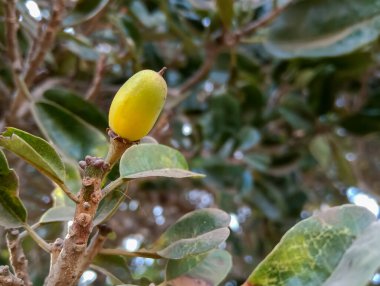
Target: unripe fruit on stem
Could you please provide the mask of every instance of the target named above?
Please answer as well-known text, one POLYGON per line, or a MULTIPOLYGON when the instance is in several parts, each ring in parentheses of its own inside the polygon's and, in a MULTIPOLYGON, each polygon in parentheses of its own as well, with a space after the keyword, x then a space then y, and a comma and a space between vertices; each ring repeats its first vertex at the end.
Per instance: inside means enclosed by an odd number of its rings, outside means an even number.
POLYGON ((111 104, 109 115, 109 124, 111 129, 119 136, 130 141, 136 141, 147 135, 153 127, 164 105, 167 93, 167 85, 161 74, 151 70, 144 70, 137 73, 127 80, 123 86, 117 92, 111 104))

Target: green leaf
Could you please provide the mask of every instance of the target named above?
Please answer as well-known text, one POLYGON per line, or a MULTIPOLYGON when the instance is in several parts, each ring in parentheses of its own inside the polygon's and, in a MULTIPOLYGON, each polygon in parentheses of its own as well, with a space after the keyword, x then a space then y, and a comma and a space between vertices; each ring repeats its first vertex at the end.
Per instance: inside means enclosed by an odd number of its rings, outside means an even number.
POLYGON ((204 254, 192 256, 179 260, 169 260, 166 271, 166 280, 170 282, 173 285, 181 285, 176 282, 179 278, 185 275, 193 279, 202 280, 211 286, 215 286, 222 282, 228 274, 232 266, 232 256, 225 250, 216 249, 204 254))
POLYGON ((380 266, 380 252, 378 251, 380 248, 380 222, 376 222, 371 224, 348 249, 343 256, 339 264, 329 278, 323 285, 326 286, 338 286, 342 285, 349 286, 363 286, 368 285, 380 266))
POLYGON ((33 104, 33 111, 37 120, 37 122, 43 132, 67 155, 78 161, 82 159, 87 155, 102 157, 106 154, 108 147, 107 139, 102 133, 93 127, 86 123, 81 119, 67 110, 57 105, 57 104, 45 101, 39 101, 33 104))
POLYGON ((310 143, 309 148, 312 154, 321 166, 325 170, 330 166, 331 162, 331 155, 332 157, 330 145, 327 138, 325 136, 319 135, 314 138, 310 143))
POLYGON ((306 57, 315 57, 338 56, 352 52, 376 40, 380 32, 380 3, 375 0, 364 0, 360 1, 352 0, 344 0, 340 1, 330 0, 297 0, 292 3, 280 16, 276 18, 270 29, 269 38, 267 45, 268 51, 277 57, 283 58, 306 57))
POLYGON ((275 248, 257 267, 248 279, 248 285, 255 285, 278 286, 287 285, 291 286, 298 285, 306 285, 313 286, 322 285, 328 278, 337 266, 345 252, 347 251, 354 241, 368 226, 376 220, 375 216, 365 208, 351 205, 345 205, 343 206, 331 208, 300 222, 287 232, 275 248))
POLYGON ((346 159, 342 145, 336 138, 332 137, 330 137, 330 147, 332 151, 332 157, 334 161, 336 168, 337 174, 340 180, 346 184, 352 186, 356 185, 356 177, 349 161, 346 159))
POLYGON ((125 199, 125 189, 128 187, 119 187, 106 196, 100 203, 95 216, 94 220, 94 224, 97 225, 103 223, 111 217, 118 209, 120 205, 125 199))
POLYGON ((108 127, 108 122, 105 115, 92 103, 84 99, 76 93, 66 89, 60 88, 46 90, 43 96, 46 100, 53 102, 75 114, 86 122, 94 126, 104 133, 108 127))
POLYGON ((261 135, 259 131, 256 129, 251 127, 245 126, 240 131, 238 136, 239 142, 240 143, 238 147, 239 150, 244 151, 250 149, 255 146, 259 143, 261 139, 261 135))
POLYGON ((366 135, 372 133, 376 133, 380 131, 380 116, 378 115, 367 115, 369 114, 357 113, 359 114, 354 114, 342 119, 341 123, 339 124, 349 132, 360 136, 366 135))
POLYGON ((228 228, 230 220, 230 216, 222 210, 209 208, 194 211, 185 215, 165 231, 149 250, 155 252, 162 257, 172 259, 180 259, 188 256, 206 252, 218 246, 228 238, 230 232, 228 228))
POLYGON ((217 10, 225 28, 230 29, 232 24, 233 14, 234 16, 233 2, 235 1, 231 0, 217 0, 216 3, 217 10))
POLYGON ((102 9, 105 8, 109 1, 110 0, 80 0, 82 1, 78 1, 78 3, 75 7, 70 13, 63 21, 63 25, 66 26, 72 26, 80 24, 92 18, 101 12, 102 9))
POLYGON ((91 61, 97 61, 99 57, 99 53, 95 50, 93 48, 91 45, 87 45, 84 43, 76 41, 71 40, 67 40, 64 44, 65 48, 71 52, 75 55, 84 60, 91 61))
POLYGON ((106 272, 101 271, 106 274, 113 282, 113 285, 117 285, 125 283, 131 281, 132 278, 128 267, 127 262, 123 257, 116 255, 104 255, 98 254, 93 261, 93 265, 100 267, 106 271, 106 272))
POLYGON ((122 281, 110 272, 104 268, 96 265, 94 264, 93 263, 90 267, 94 270, 101 273, 106 276, 110 280, 111 284, 112 285, 116 285, 120 286, 125 285, 130 285, 128 284, 119 284, 124 282, 122 282, 122 281))
POLYGON ((41 217, 39 221, 41 223, 63 222, 73 220, 75 212, 75 208, 71 206, 60 206, 56 207, 53 207, 47 210, 41 217))
POLYGON ((4 154, 0 149, 0 214, 0 225, 9 228, 19 227, 26 223, 27 216, 27 212, 23 204, 18 195, 18 179, 16 173, 11 169, 9 169, 8 163, 4 154))
POLYGON ((13 152, 17 155, 25 160, 54 181, 58 183, 62 183, 65 177, 65 167, 60 157, 53 147, 47 142, 41 138, 30 134, 24 131, 14 128, 7 128, 0 136, 0 146, 1 146, 13 152))
POLYGON ((120 161, 120 177, 127 179, 132 179, 156 176, 165 177, 181 178, 190 177, 203 177, 203 175, 189 171, 187 163, 183 155, 176 150, 166 146, 158 144, 141 144, 130 147, 123 155, 120 161))

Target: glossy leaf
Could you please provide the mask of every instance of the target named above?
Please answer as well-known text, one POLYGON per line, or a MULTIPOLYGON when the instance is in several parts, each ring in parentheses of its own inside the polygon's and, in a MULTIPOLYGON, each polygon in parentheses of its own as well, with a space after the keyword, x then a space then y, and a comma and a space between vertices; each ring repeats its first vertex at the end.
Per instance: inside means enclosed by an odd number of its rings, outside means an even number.
POLYGON ((189 171, 187 163, 183 155, 176 150, 166 146, 158 144, 141 144, 130 147, 123 155, 120 161, 120 177, 127 179, 132 179, 156 176, 165 177, 181 178, 190 177, 203 177, 203 175, 189 171))
POLYGON ((35 116, 38 120, 38 124, 47 136, 67 155, 78 161, 82 159, 87 155, 102 157, 106 154, 108 146, 106 137, 99 131, 86 123, 81 119, 67 110, 53 103, 45 101, 39 101, 34 104, 33 109, 35 116))
POLYGON ((220 210, 208 208, 194 211, 185 215, 165 231, 157 241, 153 245, 148 251, 153 251, 165 258, 174 259, 180 259, 188 256, 206 252, 216 247, 227 239, 230 233, 228 227, 230 220, 230 218, 228 214, 220 210))
POLYGON ((277 57, 283 58, 306 57, 314 57, 337 56, 352 52, 376 40, 380 32, 380 5, 378 1, 374 0, 365 0, 361 1, 351 0, 344 0, 340 1, 330 0, 297 0, 292 3, 274 22, 270 30, 269 39, 267 45, 268 51, 277 57))
POLYGON ((375 222, 368 227, 348 249, 343 256, 339 264, 331 275, 323 285, 324 286, 338 286, 342 285, 349 286, 364 286, 368 284, 374 276, 380 266, 380 252, 378 251, 380 248, 380 222, 375 222))
POLYGON ((101 273, 107 277, 110 281, 112 286, 113 285, 116 285, 120 286, 125 285, 130 285, 128 284, 120 284, 124 282, 119 279, 109 271, 102 267, 98 266, 94 264, 93 263, 90 267, 94 270, 101 273))
POLYGON ((64 222, 68 221, 73 220, 75 212, 75 208, 71 206, 60 206, 56 207, 53 207, 49 209, 42 215, 40 219, 40 223, 64 222))
POLYGON ((0 135, 0 145, 14 153, 25 160, 51 179, 56 182, 63 182, 65 175, 65 167, 60 157, 53 147, 47 142, 41 138, 30 134, 24 131, 14 128, 7 128, 7 130, 0 135))
POLYGON ((186 276, 197 281, 205 281, 210 286, 215 286, 222 282, 228 274, 232 266, 232 257, 226 250, 216 249, 204 254, 192 256, 179 260, 169 260, 166 271, 166 279, 172 286, 176 285, 180 286, 181 281, 179 280, 184 276, 186 276))
POLYGON ((61 88, 56 88, 47 90, 43 95, 46 100, 53 102, 57 104, 61 107, 68 110, 76 115, 82 119, 86 122, 94 126, 104 133, 108 127, 108 123, 106 117, 95 105, 73 92, 69 90, 61 88))
POLYGON ((246 285, 264 285, 268 286, 295 285, 320 285, 327 280, 355 239, 370 225, 376 220, 373 214, 366 209, 361 207, 350 205, 343 205, 345 206, 336 207, 329 209, 300 222, 286 233, 275 248, 259 265, 254 271, 249 278, 246 285))
POLYGON ((131 276, 127 262, 123 257, 116 255, 104 255, 98 254, 93 262, 96 267, 101 267, 105 271, 101 271, 108 276, 114 285, 119 285, 125 283, 132 282, 132 276, 131 276))
POLYGON ((0 214, 0 225, 7 228, 19 227, 23 225, 26 221, 27 217, 27 212, 23 204, 18 195, 18 179, 16 173, 11 169, 9 169, 8 163, 4 154, 0 149, 0 214))
POLYGON ((96 225, 103 223, 113 215, 118 209, 120 205, 125 199, 125 189, 128 187, 119 187, 106 196, 100 203, 95 216, 94 223, 96 225))
POLYGON ((63 21, 63 25, 66 26, 72 26, 77 25, 83 22, 87 21, 95 16, 101 12, 101 10, 105 8, 109 1, 110 0, 81 0, 83 1, 79 1, 77 5, 63 21))

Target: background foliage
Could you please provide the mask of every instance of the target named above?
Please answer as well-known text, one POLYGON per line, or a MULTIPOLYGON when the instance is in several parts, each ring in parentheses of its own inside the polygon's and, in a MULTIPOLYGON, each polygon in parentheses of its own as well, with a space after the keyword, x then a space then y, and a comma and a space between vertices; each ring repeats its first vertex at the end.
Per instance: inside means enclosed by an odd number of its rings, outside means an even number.
MULTIPOLYGON (((284 1, 254 0, 208 1, 192 0, 182 1, 81 0, 65 2, 62 25, 55 27, 57 33, 51 45, 44 45, 44 59, 35 70, 34 78, 27 82, 33 101, 20 100, 16 106, 12 100, 14 88, 13 61, 6 52, 4 6, 1 6, 0 39, 0 104, 1 126, 14 126, 45 137, 54 143, 68 159, 67 166, 89 154, 101 156, 106 152, 106 116, 111 99, 121 84, 134 73, 145 68, 159 70, 164 66, 168 67, 165 77, 170 88, 165 110, 151 134, 159 142, 179 149, 189 161, 191 170, 208 175, 205 179, 180 181, 166 180, 141 180, 131 185, 131 190, 110 225, 119 236, 109 243, 113 246, 133 244, 146 245, 156 240, 160 233, 185 213, 193 209, 216 206, 231 214, 231 235, 224 246, 233 256, 233 269, 223 283, 230 286, 243 283, 256 265, 266 256, 290 227, 320 209, 349 202, 366 204, 378 216, 379 180, 379 156, 380 106, 378 40, 380 5, 377 1, 298 0, 282 12, 284 1)), ((21 197, 30 211, 28 219, 33 224, 53 204, 64 205, 61 192, 55 190, 51 199, 52 186, 32 168, 8 154, 11 166, 20 174, 21 197)), ((22 1, 17 4, 20 28, 17 34, 21 57, 27 58, 27 53, 41 36, 41 24, 51 17, 51 1, 22 1)), ((127 266, 135 277, 147 277, 154 280, 160 274, 161 264, 142 259, 118 260, 109 264, 120 273, 120 265, 127 266)), ((57 223, 54 228, 42 227, 39 231, 47 240, 54 239, 64 226, 57 223)), ((27 239, 24 246, 30 251, 31 260, 48 259, 27 239)), ((35 263, 33 275, 37 282, 47 270, 47 263, 35 263)), ((0 264, 6 264, 7 252, 0 252, 0 264)), ((53 176, 59 177, 59 172, 52 168, 53 176)), ((72 177, 78 176, 73 168, 72 177)))

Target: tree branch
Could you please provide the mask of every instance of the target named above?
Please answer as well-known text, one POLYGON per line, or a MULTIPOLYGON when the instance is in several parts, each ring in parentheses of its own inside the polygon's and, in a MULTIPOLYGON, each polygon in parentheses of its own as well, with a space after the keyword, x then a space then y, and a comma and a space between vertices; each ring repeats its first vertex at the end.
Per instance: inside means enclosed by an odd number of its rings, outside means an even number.
POLYGON ((24 224, 23 226, 30 236, 41 248, 47 252, 50 252, 50 247, 48 243, 44 240, 36 233, 32 227, 27 224, 24 224))
POLYGON ((206 48, 205 57, 203 63, 197 71, 181 85, 179 87, 169 90, 169 94, 174 97, 177 97, 182 95, 186 92, 193 86, 198 83, 207 76, 207 75, 211 69, 216 58, 220 50, 217 46, 213 44, 209 44, 206 48))
POLYGON ((261 18, 246 25, 246 26, 239 30, 234 33, 237 39, 236 43, 238 43, 239 39, 244 36, 246 36, 254 32, 258 29, 268 24, 273 20, 289 6, 292 1, 293 0, 289 0, 285 5, 275 7, 270 13, 261 18))
POLYGON ((65 0, 54 0, 53 6, 50 20, 45 28, 40 41, 36 44, 34 53, 31 55, 30 59, 26 64, 24 75, 24 79, 27 85, 30 85, 36 76, 36 72, 39 67, 43 61, 47 52, 50 50, 54 42, 54 40, 61 23, 65 9, 65 0))
MULTIPOLYGON (((42 63, 44 59, 46 54, 51 48, 54 42, 55 37, 60 26, 63 16, 65 5, 65 0, 54 0, 53 6, 50 20, 43 30, 41 23, 40 29, 38 34, 41 34, 41 36, 37 35, 35 40, 30 50, 26 61, 24 65, 22 76, 23 80, 28 88, 31 85, 36 76, 38 69, 42 63)), ((23 101, 23 94, 20 90, 16 90, 16 95, 12 104, 10 111, 11 116, 16 113, 23 101)))
POLYGON ((163 258, 161 256, 155 253, 145 252, 140 252, 138 251, 134 252, 130 252, 126 250, 122 249, 103 249, 98 253, 108 255, 118 255, 130 257, 141 257, 157 259, 163 258))
POLYGON ((57 260, 61 251, 62 251, 63 245, 63 241, 61 238, 57 238, 54 243, 50 244, 51 253, 50 262, 50 271, 51 271, 57 260))
POLYGON ((0 266, 0 285, 5 286, 24 286, 24 281, 18 278, 11 273, 9 269, 9 266, 0 266))
POLYGON ((115 189, 120 186, 127 181, 128 180, 126 180, 122 178, 119 178, 111 182, 105 187, 102 190, 102 199, 104 198, 111 192, 115 189))
POLYGON ((32 283, 29 277, 28 272, 28 261, 26 257, 22 248, 18 229, 11 229, 7 231, 6 239, 9 252, 10 256, 10 262, 16 277, 23 280, 25 286, 32 286, 32 283))
POLYGON ((77 196, 70 191, 64 183, 62 183, 58 184, 58 185, 61 189, 71 200, 77 204, 79 203, 79 200, 77 196))
POLYGON ((63 247, 56 259, 54 256, 55 263, 53 263, 44 284, 46 286, 72 286, 76 284, 81 274, 83 263, 87 264, 87 259, 96 252, 100 241, 94 241, 94 245, 89 248, 89 252, 85 252, 89 237, 93 229, 93 221, 100 202, 102 197, 101 185, 104 178, 111 168, 120 158, 123 153, 122 150, 125 150, 133 144, 122 140, 117 140, 111 137, 111 142, 109 152, 105 160, 96 157, 86 156, 85 161, 78 162, 83 170, 82 183, 82 187, 78 195, 79 202, 76 207, 73 223, 63 242, 63 247), (120 144, 125 144, 124 148, 120 144))
POLYGON ((17 33, 19 26, 16 11, 16 0, 3 0, 4 4, 5 11, 5 17, 6 43, 7 53, 9 60, 12 64, 12 70, 21 70, 21 64, 22 60, 21 59, 17 37, 17 33))
POLYGON ((99 92, 100 87, 103 76, 106 69, 107 56, 106 55, 102 53, 100 55, 98 60, 96 66, 95 74, 89 89, 86 94, 86 99, 92 101, 95 99, 99 92))
POLYGON ((81 269, 78 275, 80 277, 83 273, 84 271, 88 269, 95 257, 103 247, 108 235, 112 230, 108 226, 104 225, 99 225, 98 228, 98 232, 96 233, 87 249, 82 261, 81 269))

